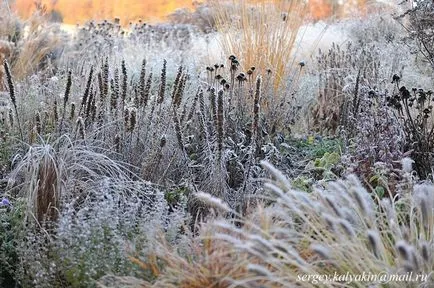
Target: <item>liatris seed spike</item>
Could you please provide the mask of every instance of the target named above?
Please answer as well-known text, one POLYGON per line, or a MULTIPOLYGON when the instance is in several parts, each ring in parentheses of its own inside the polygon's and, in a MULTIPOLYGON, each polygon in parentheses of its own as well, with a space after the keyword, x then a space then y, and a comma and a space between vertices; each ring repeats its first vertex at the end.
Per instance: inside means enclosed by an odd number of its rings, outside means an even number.
POLYGON ((74 102, 71 103, 70 114, 70 120, 72 121, 75 117, 75 112, 76 106, 74 102))
POLYGON ((144 103, 144 96, 146 84, 146 59, 143 59, 141 69, 138 91, 140 96, 139 97, 139 103, 138 107, 141 107, 144 103))
POLYGON ((160 79, 160 84, 157 103, 159 104, 163 103, 165 97, 166 81, 166 76, 167 62, 164 58, 163 66, 160 79))
POLYGON ((38 111, 35 116, 35 123, 37 135, 38 134, 40 135, 42 131, 42 127, 41 118, 40 112, 38 111))
POLYGON ((181 77, 183 74, 183 67, 181 66, 179 66, 177 74, 174 82, 172 96, 172 101, 175 102, 176 102, 175 97, 179 88, 179 84, 181 79, 181 77))
POLYGON ((134 108, 132 108, 130 112, 130 121, 129 130, 130 132, 134 131, 136 124, 136 109, 134 108))
POLYGON ((81 114, 82 109, 84 109, 87 103, 87 100, 89 96, 90 90, 92 83, 93 72, 94 70, 93 66, 91 66, 88 78, 86 85, 85 92, 84 92, 80 106, 80 110, 79 114, 81 114))
POLYGON ((128 78, 126 65, 125 60, 122 60, 121 66, 122 78, 122 95, 121 93, 122 99, 122 104, 123 106, 126 100, 128 87, 128 78))
POLYGON ((146 85, 143 93, 143 97, 142 104, 144 108, 146 108, 148 104, 149 98, 149 94, 151 89, 153 73, 151 72, 148 77, 147 82, 146 80, 146 85))
MULTIPOLYGON (((19 132, 20 132, 21 140, 24 141, 23 134, 20 122, 17 106, 17 104, 15 92, 15 87, 13 83, 12 77, 10 69, 8 62, 4 59, 4 66, 6 77, 8 87, 9 91, 9 95, 15 111, 15 113, 17 120, 19 132)), ((14 121, 10 122, 13 123, 13 122, 14 121)))
POLYGON ((3 64, 4 64, 4 66, 6 77, 8 87, 9 91, 9 95, 12 103, 15 107, 16 104, 15 89, 12 79, 12 76, 10 70, 8 62, 5 60, 3 64))

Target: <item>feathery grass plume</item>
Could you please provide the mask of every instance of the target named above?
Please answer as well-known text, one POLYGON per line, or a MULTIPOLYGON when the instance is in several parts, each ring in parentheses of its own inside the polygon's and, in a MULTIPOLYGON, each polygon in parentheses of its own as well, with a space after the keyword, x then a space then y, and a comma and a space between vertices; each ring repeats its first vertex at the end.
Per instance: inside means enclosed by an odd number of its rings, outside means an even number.
POLYGON ((141 67, 138 90, 139 94, 139 100, 138 107, 142 107, 144 104, 145 96, 146 78, 146 59, 143 59, 141 67))
POLYGON ((380 258, 381 249, 382 243, 381 245, 381 240, 378 233, 376 231, 370 230, 369 230, 367 235, 370 247, 375 256, 375 257, 380 258))
POLYGON ((224 202, 220 199, 216 197, 215 197, 210 194, 202 192, 197 192, 196 194, 195 192, 195 197, 201 201, 208 205, 219 209, 223 211, 224 212, 231 212, 232 210, 228 204, 224 202))
POLYGON ((164 102, 166 86, 166 84, 167 62, 165 58, 163 62, 163 67, 161 73, 159 90, 158 95, 158 99, 157 103, 160 104, 164 102))
POLYGON ((70 111, 70 116, 69 118, 72 122, 75 117, 76 104, 73 101, 70 106, 71 106, 70 111))
POLYGON ((61 134, 63 129, 64 120, 66 115, 66 110, 67 104, 69 100, 71 90, 72 82, 72 72, 70 71, 68 71, 67 81, 66 85, 65 94, 64 92, 63 106, 62 117, 59 130, 59 134, 61 134))
POLYGON ((425 242, 424 241, 421 245, 421 254, 422 258, 425 262, 429 263, 430 259, 430 254, 432 253, 432 249, 430 250, 429 244, 425 242))
POLYGON ((332 258, 331 252, 330 249, 320 244, 312 244, 310 248, 311 248, 311 250, 324 260, 331 260, 332 258))
POLYGON ((125 60, 122 60, 121 64, 122 80, 122 95, 121 93, 122 99, 122 109, 123 109, 127 97, 128 89, 128 76, 127 71, 126 64, 125 60))
POLYGON ((41 135, 42 131, 42 124, 40 112, 38 111, 35 116, 35 123, 36 131, 38 135, 41 135))
MULTIPOLYGON (((9 65, 7 61, 8 60, 4 60, 3 66, 4 66, 8 89, 9 89, 9 96, 13 105, 15 113, 17 120, 18 127, 20 135, 22 141, 24 141, 19 115, 17 107, 17 104, 15 92, 15 87, 13 83, 12 77, 9 65)), ((13 123, 13 121, 10 122, 13 123)))
POLYGON ((216 121, 217 127, 216 126, 217 134, 218 152, 218 156, 219 160, 221 160, 223 153, 224 130, 224 102, 223 98, 224 94, 223 90, 219 90, 218 92, 217 99, 217 123, 216 121))
POLYGON ((79 111, 78 115, 81 116, 82 116, 81 114, 84 108, 85 110, 86 108, 87 101, 89 96, 92 83, 94 70, 93 66, 91 66, 87 80, 85 89, 84 93, 82 97, 79 111))

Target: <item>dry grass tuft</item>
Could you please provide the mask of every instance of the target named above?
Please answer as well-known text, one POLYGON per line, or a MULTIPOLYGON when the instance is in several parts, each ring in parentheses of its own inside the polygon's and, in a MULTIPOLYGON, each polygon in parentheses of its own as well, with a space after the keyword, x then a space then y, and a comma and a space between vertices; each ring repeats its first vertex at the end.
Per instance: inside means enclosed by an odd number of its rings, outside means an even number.
POLYGON ((249 67, 255 66, 259 68, 261 74, 265 74, 266 70, 271 68, 276 75, 274 82, 275 88, 279 87, 281 82, 285 79, 293 56, 292 52, 298 32, 308 11, 305 1, 294 0, 286 1, 276 0, 270 1, 258 0, 253 4, 249 1, 211 1, 212 7, 217 10, 215 18, 217 30, 223 34, 221 44, 226 55, 237 55, 240 59, 245 71, 249 67))

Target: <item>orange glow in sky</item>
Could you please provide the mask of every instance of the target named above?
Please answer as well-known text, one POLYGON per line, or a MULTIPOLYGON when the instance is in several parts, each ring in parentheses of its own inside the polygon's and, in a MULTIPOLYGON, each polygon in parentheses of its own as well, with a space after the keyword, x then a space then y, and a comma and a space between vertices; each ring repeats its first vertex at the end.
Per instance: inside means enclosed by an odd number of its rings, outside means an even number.
MULTIPOLYGON (((100 20, 105 19, 113 19, 118 16, 124 24, 141 19, 146 21, 161 20, 174 11, 179 8, 194 8, 193 0, 35 0, 15 0, 14 6, 20 15, 25 18, 31 15, 34 11, 36 1, 43 5, 50 11, 54 10, 61 14, 64 23, 70 24, 83 23, 92 19, 100 20)), ((336 13, 344 14, 350 7, 355 8, 359 11, 365 10, 366 0, 345 0, 343 5, 337 5, 337 0, 309 0, 309 10, 312 17, 316 20, 327 18, 336 13)))

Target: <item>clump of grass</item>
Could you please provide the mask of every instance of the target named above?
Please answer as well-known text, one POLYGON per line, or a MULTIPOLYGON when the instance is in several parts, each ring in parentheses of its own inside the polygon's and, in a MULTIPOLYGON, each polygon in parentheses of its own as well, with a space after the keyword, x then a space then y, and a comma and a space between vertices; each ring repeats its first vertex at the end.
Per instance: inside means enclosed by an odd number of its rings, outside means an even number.
POLYGON ((274 87, 277 89, 287 76, 289 63, 292 63, 292 48, 294 47, 297 35, 307 13, 307 7, 304 1, 257 1, 253 4, 248 1, 212 1, 211 4, 216 11, 215 20, 217 30, 222 33, 222 39, 221 44, 226 54, 229 55, 237 54, 242 62, 244 70, 248 70, 248 67, 256 66, 263 73, 268 69, 272 68, 276 76, 274 79, 274 87))
MULTIPOLYGON (((416 185, 398 199, 394 198, 378 199, 368 192, 354 175, 329 184, 325 190, 316 190, 310 194, 292 190, 289 180, 278 170, 264 161, 263 166, 273 177, 265 185, 270 193, 266 199, 269 205, 261 204, 249 215, 245 217, 235 213, 236 223, 242 223, 242 227, 237 226, 229 219, 222 219, 207 224, 199 253, 203 253, 217 265, 227 262, 226 254, 216 254, 217 259, 212 258, 208 247, 222 246, 233 258, 230 272, 219 268, 204 270, 200 268, 205 263, 200 256, 189 261, 177 252, 169 252, 161 259, 166 259, 168 268, 160 272, 156 283, 173 283, 180 285, 187 278, 190 284, 202 280, 200 271, 223 271, 228 274, 224 279, 229 282, 221 283, 218 275, 214 274, 213 279, 223 287, 239 286, 244 287, 294 287, 316 287, 317 283, 300 281, 297 275, 303 274, 320 275, 344 275, 348 273, 352 275, 361 275, 368 270, 373 274, 385 272, 392 274, 419 273, 425 276, 417 283, 406 283, 412 287, 419 287, 431 283, 434 258, 429 251, 434 247, 434 225, 433 203, 434 187, 430 184, 416 185), (186 267, 196 264, 194 272, 179 275, 180 263, 186 267)), ((364 288, 372 282, 352 283, 333 282, 321 283, 326 287, 334 287, 338 285, 351 288, 354 284, 364 288)), ((228 206, 218 200, 208 200, 208 204, 224 206, 227 211, 228 206)), ((401 282, 389 282, 388 287, 401 287, 401 282)))

